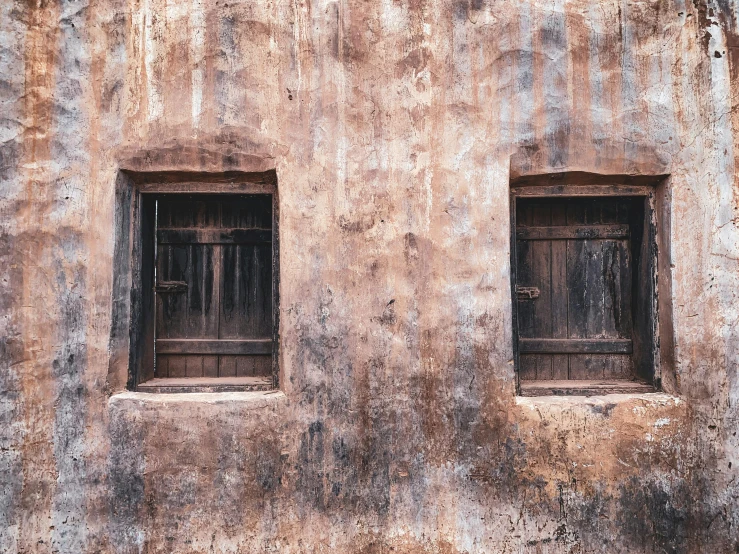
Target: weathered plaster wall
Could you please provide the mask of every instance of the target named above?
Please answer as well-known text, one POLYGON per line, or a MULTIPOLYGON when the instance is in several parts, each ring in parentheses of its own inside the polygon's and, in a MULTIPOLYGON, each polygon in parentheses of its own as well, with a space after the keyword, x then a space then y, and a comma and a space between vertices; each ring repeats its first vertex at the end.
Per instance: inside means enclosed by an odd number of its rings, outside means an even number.
POLYGON ((739 377, 739 198, 739 5, 736 0, 399 2, 136 0, 5 2, 0 2, 0 289, 0 551, 12 553, 295 552, 734 552, 739 550, 739 377), (120 170, 261 170, 277 168, 281 203, 281 393, 157 396, 121 392, 121 379, 109 374, 111 322, 113 295, 115 184, 120 170), (661 284, 670 295, 661 345, 665 393, 628 398, 516 400, 511 359, 508 191, 511 176, 566 170, 670 175, 663 200, 672 212, 661 284))

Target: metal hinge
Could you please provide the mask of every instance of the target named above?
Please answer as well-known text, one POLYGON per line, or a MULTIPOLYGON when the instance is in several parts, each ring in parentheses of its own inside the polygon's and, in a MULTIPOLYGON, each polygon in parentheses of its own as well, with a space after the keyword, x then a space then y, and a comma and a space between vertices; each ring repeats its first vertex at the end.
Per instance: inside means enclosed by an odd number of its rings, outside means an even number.
POLYGON ((532 300, 538 298, 540 294, 540 290, 536 287, 528 287, 516 286, 516 292, 518 300, 532 300))

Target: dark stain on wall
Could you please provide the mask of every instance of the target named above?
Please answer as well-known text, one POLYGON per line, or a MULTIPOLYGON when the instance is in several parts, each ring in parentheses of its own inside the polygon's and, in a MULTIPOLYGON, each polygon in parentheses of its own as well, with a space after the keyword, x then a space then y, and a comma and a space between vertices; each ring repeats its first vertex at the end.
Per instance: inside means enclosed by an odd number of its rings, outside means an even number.
POLYGON ((85 544, 84 523, 87 515, 86 510, 85 491, 88 480, 86 469, 85 422, 87 418, 87 403, 89 396, 82 377, 88 361, 86 344, 87 330, 86 312, 83 305, 86 288, 84 269, 79 266, 64 267, 70 261, 80 258, 81 254, 76 246, 80 237, 63 235, 57 251, 64 253, 66 259, 59 260, 56 273, 58 302, 61 312, 61 322, 57 342, 60 346, 52 361, 52 375, 55 385, 54 440, 54 457, 56 461, 57 480, 64 485, 57 489, 54 504, 52 545, 60 549, 75 548, 82 550, 85 544))
POLYGON ((618 523, 625 540, 629 540, 634 548, 640 548, 647 542, 655 552, 665 552, 671 554, 678 554, 689 551, 689 538, 695 535, 697 529, 691 525, 689 506, 691 496, 688 487, 684 481, 667 478, 667 483, 633 478, 628 482, 621 485, 619 503, 620 510, 618 523))
POLYGON ((108 484, 110 507, 110 516, 108 528, 110 545, 114 552, 121 554, 129 554, 138 553, 143 540, 145 496, 145 461, 143 451, 146 435, 143 417, 127 414, 125 408, 119 410, 113 409, 110 413, 110 453, 108 459, 108 484))

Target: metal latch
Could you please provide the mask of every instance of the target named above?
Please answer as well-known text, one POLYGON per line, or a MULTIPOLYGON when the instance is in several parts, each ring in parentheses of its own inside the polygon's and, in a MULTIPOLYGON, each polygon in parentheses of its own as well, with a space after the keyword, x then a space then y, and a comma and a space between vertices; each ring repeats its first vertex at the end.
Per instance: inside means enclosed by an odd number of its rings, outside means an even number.
POLYGON ((528 287, 516 286, 516 292, 518 300, 532 300, 538 298, 540 294, 540 290, 536 287, 528 287))
POLYGON ((186 282, 182 281, 160 281, 155 287, 155 291, 158 293, 176 293, 187 292, 188 286, 186 282))

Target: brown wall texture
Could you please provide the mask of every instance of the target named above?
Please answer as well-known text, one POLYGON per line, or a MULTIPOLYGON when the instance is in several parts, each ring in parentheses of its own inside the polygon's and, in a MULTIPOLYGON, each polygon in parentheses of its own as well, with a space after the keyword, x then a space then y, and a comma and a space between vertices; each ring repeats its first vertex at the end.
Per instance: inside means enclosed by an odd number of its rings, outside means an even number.
POLYGON ((739 551, 739 19, 738 0, 414 0, 410 1, 212 0, 0 0, 0 553, 329 553, 727 553, 739 551), (116 185, 123 171, 277 171, 280 200, 281 264, 281 392, 156 395, 125 391, 127 348, 113 337, 130 296, 115 287, 116 185), (664 392, 646 395, 535 399, 516 397, 511 332, 509 188, 512 177, 562 171, 669 176, 659 194, 667 229, 660 251, 660 359, 664 392))

